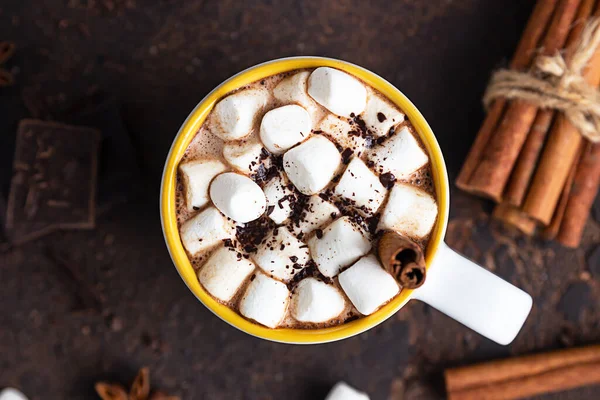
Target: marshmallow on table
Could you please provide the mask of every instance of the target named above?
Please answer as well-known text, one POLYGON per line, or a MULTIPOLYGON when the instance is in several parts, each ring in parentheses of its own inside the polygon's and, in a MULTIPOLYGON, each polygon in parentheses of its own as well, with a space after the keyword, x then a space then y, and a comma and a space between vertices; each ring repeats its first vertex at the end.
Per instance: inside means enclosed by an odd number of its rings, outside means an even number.
POLYGON ((365 315, 369 315, 376 311, 381 306, 386 303, 399 293, 399 287, 395 279, 381 267, 377 259, 373 254, 362 258, 346 270, 339 274, 339 282, 342 288, 352 303, 361 314, 365 315))
POLYGON ((253 128, 258 113, 266 106, 269 96, 269 92, 265 89, 245 89, 232 94, 218 102, 213 111, 209 123, 209 130, 222 139, 227 141, 232 140, 238 140, 250 134, 253 128))
POLYGON ((339 316, 345 310, 345 299, 337 288, 332 285, 327 284, 314 278, 305 278, 297 285, 292 294, 291 307, 292 314, 296 320, 303 322, 308 322, 319 323, 326 322, 339 316))
POLYGON ((353 205, 362 210, 368 213, 373 213, 378 210, 385 198, 387 191, 378 178, 365 164, 360 158, 354 157, 347 167, 335 189, 336 194, 353 201, 353 205))
POLYGON ((380 173, 384 173, 391 172, 396 178, 401 179, 405 178, 426 164, 429 160, 427 155, 407 127, 403 127, 401 130, 388 139, 381 145, 375 147, 369 156, 370 160, 374 162, 376 170, 380 173))
POLYGON ((303 107, 294 104, 284 106, 270 110, 264 116, 261 122, 260 129, 260 138, 265 147, 273 154, 281 154, 292 147, 306 139, 310 135, 312 126, 311 116, 303 107))
POLYGON ((437 218, 438 208, 435 199, 428 193, 412 185, 403 183, 396 183, 390 193, 388 201, 381 216, 378 228, 385 230, 392 230, 409 237, 414 238, 421 238, 429 234, 437 218))
POLYGON ((300 271, 310 259, 307 246, 290 233, 288 229, 284 227, 279 227, 274 229, 273 233, 264 241, 258 247, 258 251, 253 255, 253 259, 256 263, 266 274, 286 282, 292 279, 294 275, 300 271))
POLYGON ((198 273, 198 279, 203 286, 211 295, 224 302, 230 301, 246 279, 255 270, 255 265, 249 260, 243 257, 236 249, 223 246, 213 252, 209 258, 201 268, 198 273))
POLYGON ((337 143, 344 148, 351 149, 355 155, 365 150, 365 139, 360 136, 358 127, 355 127, 345 120, 332 114, 329 114, 321 120, 317 126, 317 130, 325 132, 337 143))
POLYGON ((294 224, 294 231, 304 233, 302 234, 307 234, 325 225, 334 219, 339 215, 339 211, 336 206, 324 200, 317 195, 311 195, 306 204, 304 212, 301 219, 294 224))
POLYGON ((193 160, 181 164, 179 166, 185 190, 186 206, 189 211, 201 208, 209 202, 209 187, 213 178, 227 169, 226 165, 217 160, 193 160))
POLYGON ((343 217, 338 219, 331 224, 324 230, 321 239, 316 235, 311 238, 308 242, 312 257, 321 273, 327 277, 333 277, 337 275, 341 269, 353 263, 359 258, 369 252, 371 245, 370 241, 363 233, 361 229, 357 226, 347 217, 343 217))
POLYGON ((28 399, 23 393, 16 389, 12 388, 6 388, 0 391, 0 400, 28 400, 28 399))
POLYGON ((270 328, 276 328, 281 322, 285 315, 288 304, 290 292, 285 284, 274 279, 270 278, 262 273, 257 273, 254 278, 250 283, 240 302, 240 313, 244 316, 254 320, 270 328))
POLYGON ((307 93, 307 82, 310 72, 308 71, 303 71, 285 78, 278 83, 273 90, 273 94, 275 98, 282 103, 287 104, 297 104, 303 107, 312 114, 318 106, 314 101, 307 93))
POLYGON ((256 183, 246 176, 236 173, 229 172, 219 175, 213 179, 210 188, 210 197, 216 207, 224 214, 235 221, 241 223, 245 223, 257 219, 264 213, 266 206, 266 201, 265 196, 262 190, 256 183))
POLYGON ((184 223, 180 229, 180 236, 183 244, 186 249, 192 256, 202 251, 207 250, 223 240, 231 237, 233 233, 232 227, 227 219, 216 208, 211 206, 184 223))
POLYGON ((362 117, 368 129, 377 137, 385 136, 392 127, 404 121, 405 116, 399 109, 388 102, 375 93, 370 93, 367 101, 366 108, 362 115, 362 117))
POLYGON ((332 389, 327 396, 325 400, 370 400, 368 395, 355 389, 344 382, 338 382, 332 389))
POLYGON ((252 138, 242 141, 225 142, 223 149, 223 156, 228 163, 241 172, 248 174, 255 172, 261 163, 261 159, 263 147, 259 140, 253 136, 252 138))
POLYGON ((288 151, 283 155, 283 167, 288 177, 298 190, 304 194, 309 195, 317 193, 324 189, 330 182, 340 165, 341 157, 337 149, 334 144, 323 136, 315 136, 288 151))
POLYGON ((292 210, 290 202, 290 196, 294 196, 293 191, 287 187, 288 183, 286 179, 281 175, 279 175, 272 179, 263 187, 263 191, 266 197, 267 210, 267 214, 275 223, 280 224, 288 218, 292 214, 292 210))
POLYGON ((320 104, 335 114, 345 117, 349 117, 353 114, 358 115, 364 111, 366 104, 367 93, 364 85, 357 79, 346 73, 339 70, 327 67, 319 67, 312 72, 308 81, 308 94, 320 104))

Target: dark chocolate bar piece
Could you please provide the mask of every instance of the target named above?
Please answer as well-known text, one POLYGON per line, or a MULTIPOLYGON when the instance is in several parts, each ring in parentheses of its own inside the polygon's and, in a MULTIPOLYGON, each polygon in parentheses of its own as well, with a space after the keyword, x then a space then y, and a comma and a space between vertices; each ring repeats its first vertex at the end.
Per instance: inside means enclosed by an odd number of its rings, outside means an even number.
POLYGON ((101 134, 99 130, 36 120, 22 120, 18 128, 13 168, 13 174, 7 207, 6 220, 6 231, 9 241, 16 245, 39 237, 59 229, 90 229, 95 227, 95 198, 98 162, 98 154, 101 134))

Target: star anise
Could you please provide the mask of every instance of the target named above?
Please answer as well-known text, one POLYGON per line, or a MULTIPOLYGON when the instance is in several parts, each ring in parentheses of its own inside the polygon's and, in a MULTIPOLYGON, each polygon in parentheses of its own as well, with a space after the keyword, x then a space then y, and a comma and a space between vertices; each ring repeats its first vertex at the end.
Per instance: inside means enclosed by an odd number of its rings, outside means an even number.
POLYGON ((7 41, 0 41, 0 87, 12 85, 14 82, 14 78, 12 74, 7 70, 2 68, 2 65, 12 56, 14 52, 16 47, 14 43, 7 41))
POLYGON ((155 391, 151 393, 150 388, 150 377, 148 368, 144 366, 138 373, 132 385, 128 394, 122 385, 114 383, 100 382, 96 383, 95 388, 97 393, 102 400, 182 400, 177 396, 170 396, 160 391, 155 391))

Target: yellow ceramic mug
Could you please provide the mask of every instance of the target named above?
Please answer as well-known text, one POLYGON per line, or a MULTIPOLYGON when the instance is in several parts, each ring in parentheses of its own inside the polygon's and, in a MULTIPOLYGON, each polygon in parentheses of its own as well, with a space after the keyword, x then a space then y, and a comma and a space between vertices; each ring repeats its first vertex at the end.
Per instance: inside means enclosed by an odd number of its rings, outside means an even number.
POLYGON ((425 119, 408 98, 386 80, 363 68, 343 61, 320 57, 292 57, 267 62, 250 68, 230 78, 217 87, 202 100, 190 114, 180 129, 169 152, 163 174, 160 199, 161 220, 166 243, 175 266, 187 286, 206 307, 227 323, 251 335, 273 341, 300 344, 323 343, 347 338, 365 331, 381 323, 399 310, 412 298, 422 300, 487 337, 502 344, 508 344, 519 331, 531 307, 531 297, 524 292, 453 252, 443 242, 447 226, 449 209, 449 184, 443 155, 432 131, 425 119), (357 77, 383 94, 403 110, 420 136, 430 156, 439 209, 438 220, 433 230, 426 253, 428 275, 425 285, 416 290, 403 289, 397 297, 373 314, 345 324, 329 328, 308 330, 292 329, 270 329, 249 321, 213 299, 201 286, 180 240, 175 211, 175 194, 177 167, 187 147, 216 103, 228 93, 252 82, 277 74, 304 68, 313 68, 321 66, 337 68, 357 77))

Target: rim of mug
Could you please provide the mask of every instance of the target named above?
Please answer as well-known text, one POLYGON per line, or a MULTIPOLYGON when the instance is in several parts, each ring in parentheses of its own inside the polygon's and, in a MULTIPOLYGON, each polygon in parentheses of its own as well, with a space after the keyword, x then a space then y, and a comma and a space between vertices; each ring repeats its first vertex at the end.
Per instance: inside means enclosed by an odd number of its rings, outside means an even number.
POLYGON ((207 293, 199 282, 181 241, 177 224, 175 198, 178 165, 191 141, 216 103, 228 93, 258 80, 281 73, 302 69, 321 67, 330 67, 342 70, 359 79, 384 95, 404 112, 419 135, 429 155, 438 205, 438 217, 430 237, 425 256, 428 270, 442 243, 447 228, 449 209, 449 184, 445 162, 435 135, 424 117, 409 99, 396 87, 380 76, 360 66, 341 60, 317 56, 297 56, 277 59, 258 64, 242 71, 222 82, 203 98, 190 113, 183 123, 174 139, 166 160, 161 180, 160 201, 160 212, 163 234, 171 259, 184 283, 202 304, 223 321, 244 332, 255 337, 276 342, 292 344, 315 344, 331 342, 351 337, 366 331, 380 324, 396 313, 412 298, 414 290, 405 288, 393 299, 374 313, 356 320, 327 328, 307 329, 278 328, 272 329, 246 319, 228 307, 220 303, 207 293))

